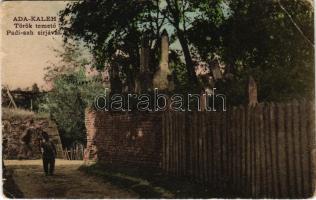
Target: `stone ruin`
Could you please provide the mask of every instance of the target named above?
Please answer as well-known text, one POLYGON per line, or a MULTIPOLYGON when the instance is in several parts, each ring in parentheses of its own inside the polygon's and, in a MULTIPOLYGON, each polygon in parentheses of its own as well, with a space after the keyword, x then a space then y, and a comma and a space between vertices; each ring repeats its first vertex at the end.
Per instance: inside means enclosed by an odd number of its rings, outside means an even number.
POLYGON ((249 98, 248 96, 249 101, 248 104, 250 107, 254 107, 258 104, 257 89, 257 85, 254 78, 251 76, 249 77, 248 90, 248 94, 249 98))
POLYGON ((40 134, 42 130, 47 132, 52 140, 56 146, 57 152, 57 158, 62 158, 62 146, 59 134, 57 128, 56 124, 47 117, 42 117, 28 111, 23 111, 16 109, 11 109, 3 108, 2 115, 2 123, 3 155, 3 159, 37 159, 41 158, 41 154, 39 144, 39 140, 40 134), (38 128, 28 132, 31 134, 26 140, 22 138, 29 127, 30 121, 33 121, 33 126, 38 128), (25 150, 25 146, 23 143, 23 139, 30 148, 30 150, 25 150))
POLYGON ((161 56, 160 65, 158 71, 156 72, 154 76, 153 83, 154 88, 158 88, 159 90, 166 91, 172 91, 174 88, 174 86, 172 78, 172 74, 169 68, 169 38, 168 34, 166 30, 164 30, 161 36, 161 56))
POLYGON ((140 69, 139 73, 136 78, 135 83, 135 92, 140 93, 143 91, 151 91, 155 88, 157 88, 161 91, 165 91, 165 92, 174 90, 174 82, 172 73, 169 67, 169 38, 168 34, 165 29, 161 35, 161 56, 159 66, 156 72, 151 72, 150 67, 150 48, 148 43, 148 39, 145 35, 142 41, 140 51, 140 69))

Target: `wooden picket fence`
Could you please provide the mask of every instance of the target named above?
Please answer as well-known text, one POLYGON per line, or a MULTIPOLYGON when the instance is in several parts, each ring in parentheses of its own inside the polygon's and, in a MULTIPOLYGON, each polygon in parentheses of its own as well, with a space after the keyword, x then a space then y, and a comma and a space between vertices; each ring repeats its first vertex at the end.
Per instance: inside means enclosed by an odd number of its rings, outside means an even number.
POLYGON ((63 155, 64 159, 71 160, 83 160, 84 154, 84 146, 81 144, 75 144, 77 145, 73 145, 75 146, 71 148, 67 148, 63 149, 63 155))
POLYGON ((312 159, 312 152, 315 146, 315 127, 314 104, 303 100, 289 103, 273 103, 259 104, 255 108, 241 107, 236 107, 226 112, 164 112, 162 119, 162 169, 171 175, 189 177, 195 180, 206 184, 214 191, 227 195, 257 198, 261 197, 280 198, 300 198, 312 196, 314 189, 314 177, 312 159))

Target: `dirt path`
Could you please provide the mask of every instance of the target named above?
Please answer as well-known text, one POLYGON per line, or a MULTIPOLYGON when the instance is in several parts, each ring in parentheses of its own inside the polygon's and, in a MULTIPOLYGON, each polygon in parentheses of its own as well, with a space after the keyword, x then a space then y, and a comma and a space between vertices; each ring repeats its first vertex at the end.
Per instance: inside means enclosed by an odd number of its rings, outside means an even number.
POLYGON ((25 160, 21 161, 13 160, 6 160, 5 164, 8 169, 13 169, 13 177, 20 190, 24 193, 24 198, 138 198, 137 194, 132 192, 123 190, 112 185, 112 184, 95 177, 88 176, 78 170, 78 168, 82 163, 82 161, 78 161, 56 160, 56 170, 54 176, 44 176, 42 166, 42 160, 25 160))

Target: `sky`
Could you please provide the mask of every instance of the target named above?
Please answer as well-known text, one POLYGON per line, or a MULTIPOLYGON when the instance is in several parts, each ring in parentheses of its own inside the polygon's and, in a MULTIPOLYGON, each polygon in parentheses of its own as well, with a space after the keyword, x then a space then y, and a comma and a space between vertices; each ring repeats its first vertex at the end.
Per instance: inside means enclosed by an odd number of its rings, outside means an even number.
MULTIPOLYGON (((21 35, 7 35, 7 30, 30 30, 26 28, 15 29, 14 23, 18 23, 14 21, 14 17, 25 17, 29 18, 32 16, 45 16, 57 16, 57 13, 66 6, 67 2, 63 1, 7 1, 5 2, 1 2, 0 12, 1 22, 1 37, 0 44, 1 52, 0 50, 1 62, 1 81, 2 85, 6 85, 11 89, 22 88, 20 89, 30 88, 35 82, 41 88, 46 89, 47 85, 44 80, 44 68, 48 66, 52 62, 56 63, 58 59, 52 49, 60 49, 62 44, 62 36, 21 35)), ((35 23, 40 24, 49 24, 53 22, 29 22, 33 25, 31 31, 36 32, 39 30, 34 27, 35 23)))

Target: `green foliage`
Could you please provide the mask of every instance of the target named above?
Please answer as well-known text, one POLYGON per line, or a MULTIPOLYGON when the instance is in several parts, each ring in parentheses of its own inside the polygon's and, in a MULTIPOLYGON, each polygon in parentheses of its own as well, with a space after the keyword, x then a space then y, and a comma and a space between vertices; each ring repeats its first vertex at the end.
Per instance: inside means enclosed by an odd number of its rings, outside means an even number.
POLYGON ((117 1, 107 0, 105 1, 83 1, 70 3, 67 7, 61 14, 61 23, 64 31, 65 41, 69 39, 79 40, 83 40, 90 50, 94 58, 93 66, 100 70, 106 69, 109 70, 111 86, 111 91, 120 91, 122 87, 127 86, 132 90, 136 72, 139 70, 139 45, 141 40, 141 36, 146 32, 148 38, 158 37, 155 28, 148 29, 148 26, 152 26, 152 16, 148 14, 148 10, 152 10, 153 5, 152 1, 140 1, 136 0, 126 1, 117 1), (118 78, 118 74, 123 74, 118 78))
POLYGON ((229 102, 233 104, 238 104, 247 102, 247 84, 249 75, 254 76, 258 86, 259 101, 282 101, 287 99, 304 97, 308 98, 313 96, 314 86, 314 55, 313 36, 314 32, 313 25, 313 8, 305 1, 296 0, 284 1, 235 0, 233 1, 227 1, 227 17, 220 26, 208 26, 209 20, 210 19, 206 18, 190 30, 190 40, 198 51, 203 60, 208 60, 212 59, 210 52, 219 55, 221 60, 233 75, 233 79, 222 80, 216 84, 218 89, 227 94, 229 102))
POLYGON ((86 74, 86 66, 87 62, 81 59, 82 57, 80 51, 76 48, 68 47, 70 48, 65 48, 65 52, 60 54, 62 62, 56 65, 51 66, 47 69, 46 78, 48 80, 52 83, 52 90, 47 93, 42 99, 39 106, 39 111, 42 112, 49 113, 52 119, 56 122, 64 145, 71 145, 74 141, 83 142, 85 141, 85 135, 84 112, 86 107, 92 106, 96 95, 98 95, 104 91, 104 86, 102 85, 100 76, 88 77, 86 74))
MULTIPOLYGON (((148 44, 151 49, 151 71, 155 72, 159 64, 160 35, 164 28, 168 30, 171 43, 178 41, 182 50, 177 52, 178 57, 184 56, 185 71, 191 84, 197 84, 196 74, 194 72, 194 65, 187 37, 187 29, 194 25, 194 22, 201 20, 207 15, 212 17, 210 24, 214 23, 218 24, 221 19, 217 15, 221 12, 220 5, 223 0, 207 0, 199 2, 188 0, 152 0, 144 1, 132 0, 127 2, 123 1, 101 0, 103 1, 81 1, 68 4, 67 8, 61 12, 60 16, 62 28, 64 32, 65 40, 72 39, 83 40, 89 47, 95 59, 97 69, 109 69, 111 79, 115 78, 116 74, 123 73, 126 78, 127 86, 132 90, 135 76, 139 70, 139 49, 142 37, 148 38, 148 44)), ((111 84, 112 90, 114 91, 115 84, 111 84)), ((115 83, 120 86, 120 83, 115 83)))
POLYGON ((110 74, 111 87, 116 86, 120 88, 127 86, 132 91, 135 78, 139 70, 139 49, 142 37, 146 34, 151 51, 151 73, 155 72, 159 63, 159 37, 163 29, 167 29, 172 43, 170 56, 176 61, 171 64, 176 78, 176 89, 185 92, 195 88, 199 90, 201 85, 194 72, 194 66, 198 62, 212 63, 215 57, 219 57, 220 61, 225 65, 224 79, 218 81, 214 84, 218 91, 227 95, 228 102, 235 105, 247 102, 247 89, 248 79, 251 74, 257 82, 259 101, 282 101, 287 99, 313 96, 314 86, 314 48, 313 9, 307 1, 295 0, 273 0, 269 1, 253 0, 204 0, 200 1, 184 0, 155 0, 143 1, 133 0, 128 2, 123 1, 101 0, 99 1, 83 1, 70 3, 61 14, 61 18, 65 39, 74 39, 83 40, 89 47, 94 57, 97 68, 109 70, 110 74), (116 74, 121 74, 118 79, 116 74))
POLYGON ((70 143, 76 141, 83 142, 85 139, 85 134, 84 113, 86 106, 91 106, 96 95, 97 95, 104 91, 104 88, 101 83, 95 80, 87 78, 84 73, 83 69, 74 72, 71 74, 63 74, 59 76, 55 77, 53 85, 53 90, 48 93, 43 99, 42 103, 40 105, 40 111, 50 113, 51 118, 56 121, 64 143, 70 143))

